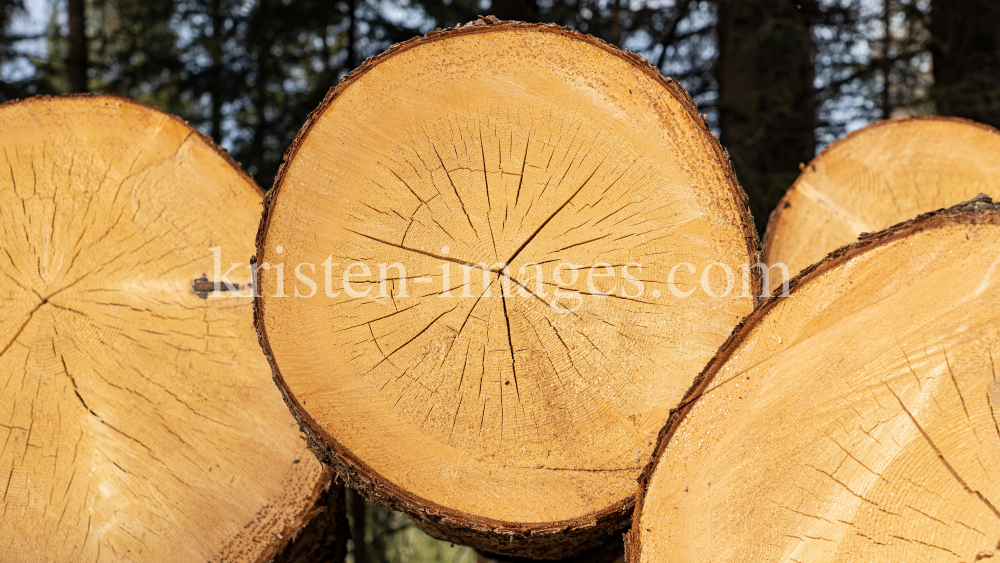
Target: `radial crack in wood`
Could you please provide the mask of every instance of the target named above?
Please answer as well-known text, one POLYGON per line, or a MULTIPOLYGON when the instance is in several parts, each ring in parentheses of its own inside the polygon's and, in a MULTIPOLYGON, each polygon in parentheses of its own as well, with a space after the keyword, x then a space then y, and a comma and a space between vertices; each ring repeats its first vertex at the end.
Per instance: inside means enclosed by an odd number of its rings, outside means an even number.
POLYGON ((653 460, 643 475, 636 513, 627 542, 630 562, 700 562, 711 552, 713 560, 739 562, 972 562, 1000 555, 1000 326, 1000 206, 983 195, 965 204, 919 217, 840 249, 793 281, 790 297, 768 300, 738 328, 701 375, 661 433, 653 460))
MULTIPOLYGON (((855 241, 861 233, 878 231, 921 214, 964 202, 981 193, 1000 199, 1000 132, 988 126, 957 118, 925 117, 882 121, 851 134, 829 146, 809 164, 772 213, 764 240, 765 262, 770 265, 785 263, 791 277, 837 248, 855 241)), ((777 287, 781 280, 771 279, 769 287, 777 287)))
POLYGON ((329 95, 301 132, 267 201, 258 237, 259 289, 255 312, 261 341, 288 402, 319 452, 356 489, 375 501, 408 513, 431 535, 501 554, 559 559, 597 542, 628 520, 637 477, 671 408, 759 294, 759 269, 752 269, 743 288, 740 268, 758 261, 757 244, 743 193, 735 182, 726 156, 685 92, 638 57, 563 28, 486 20, 400 44, 350 75, 329 95), (730 267, 738 284, 725 296, 711 298, 699 285, 707 267, 706 283, 713 293, 723 295, 730 267), (677 298, 666 282, 677 264, 674 291, 693 294, 677 298))
POLYGON ((316 561, 343 555, 343 492, 308 449, 272 382, 253 330, 248 267, 262 192, 224 152, 180 119, 120 97, 34 98, 0 107, 0 338, 0 562, 152 561, 316 561), (229 279, 242 295, 217 286, 215 250, 229 279))

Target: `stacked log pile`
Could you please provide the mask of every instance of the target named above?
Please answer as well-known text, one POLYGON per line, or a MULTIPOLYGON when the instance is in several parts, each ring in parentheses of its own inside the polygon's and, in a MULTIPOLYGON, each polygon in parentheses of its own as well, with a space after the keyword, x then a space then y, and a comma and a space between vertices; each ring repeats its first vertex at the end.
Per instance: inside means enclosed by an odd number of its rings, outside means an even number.
POLYGON ((983 561, 1000 555, 1000 203, 1000 132, 971 122, 938 117, 880 122, 831 145, 807 166, 770 219, 762 263, 756 232, 727 155, 686 92, 639 57, 565 28, 485 19, 394 46, 345 78, 306 121, 267 197, 225 152, 181 120, 118 96, 39 98, 1 105, 0 222, 0 561, 341 561, 348 537, 342 481, 370 500, 403 512, 431 536, 478 549, 482 561, 616 561, 632 561, 983 561))

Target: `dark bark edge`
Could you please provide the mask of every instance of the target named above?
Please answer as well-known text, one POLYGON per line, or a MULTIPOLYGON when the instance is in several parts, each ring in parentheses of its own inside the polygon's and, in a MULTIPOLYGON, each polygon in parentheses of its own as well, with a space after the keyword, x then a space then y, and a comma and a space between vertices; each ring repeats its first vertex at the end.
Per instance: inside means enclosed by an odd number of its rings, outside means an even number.
POLYGON ((347 553, 347 541, 350 536, 345 503, 345 489, 342 483, 337 480, 329 469, 324 467, 323 471, 324 477, 317 485, 318 497, 314 497, 307 510, 302 512, 296 524, 285 531, 282 545, 277 546, 276 553, 272 558, 263 558, 271 563, 342 563, 347 553))
MULTIPOLYGON (((554 522, 522 523, 493 520, 445 507, 419 497, 395 485, 357 457, 322 428, 297 401, 288 388, 274 359, 263 323, 262 298, 254 296, 254 322, 260 345, 272 368, 274 380, 291 412, 306 435, 310 448, 321 461, 331 466, 348 485, 373 502, 409 514, 417 526, 436 538, 507 556, 521 556, 539 559, 560 559, 570 554, 600 545, 606 534, 624 528, 632 514, 635 498, 632 494, 602 510, 573 519, 554 522)), ((556 34, 593 45, 623 60, 644 73, 670 93, 687 113, 704 141, 713 148, 723 173, 721 180, 730 187, 751 264, 760 261, 760 246, 746 195, 738 183, 728 154, 697 111, 697 105, 687 92, 672 79, 664 77, 657 68, 637 54, 619 49, 599 39, 553 24, 531 24, 520 22, 501 22, 490 15, 473 22, 444 30, 439 29, 422 36, 394 45, 381 54, 368 59, 330 90, 321 104, 312 112, 287 151, 272 188, 265 197, 260 226, 256 240, 257 254, 251 259, 254 265, 262 260, 272 211, 283 186, 289 165, 319 119, 342 92, 378 64, 411 48, 441 40, 473 34, 513 30, 525 30, 556 34)), ((754 294, 761 294, 762 277, 758 269, 753 269, 752 281, 754 294)))

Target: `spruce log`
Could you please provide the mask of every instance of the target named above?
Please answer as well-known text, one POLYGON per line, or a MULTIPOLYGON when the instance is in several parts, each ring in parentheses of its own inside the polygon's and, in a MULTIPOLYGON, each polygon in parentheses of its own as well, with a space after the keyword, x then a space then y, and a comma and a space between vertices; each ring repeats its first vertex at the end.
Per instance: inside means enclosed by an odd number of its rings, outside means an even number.
POLYGON ((273 382, 253 332, 248 267, 262 191, 222 150, 183 121, 158 110, 115 96, 70 96, 59 98, 37 98, 0 105, 0 318, 0 562, 129 560, 158 562, 267 561, 277 556, 290 561, 326 561, 343 554, 343 492, 307 449, 273 382), (242 297, 223 286, 216 292, 213 248, 219 248, 224 274, 232 263, 245 262, 228 275, 242 297), (308 547, 290 541, 298 535, 308 536, 308 547))
POLYGON ((783 561, 970 562, 1000 556, 1000 289, 1000 207, 985 196, 864 237, 793 279, 790 298, 772 298, 751 315, 720 350, 663 429, 653 461, 646 470, 628 542, 629 561, 682 563, 707 560, 762 563, 783 561))
MULTIPOLYGON (((622 531, 616 531, 604 537, 601 544, 566 557, 551 561, 555 563, 624 563, 624 537, 622 531)), ((515 557, 508 557, 476 552, 476 563, 534 563, 539 560, 515 557)))
POLYGON ((595 544, 628 521, 636 482, 668 413, 736 323, 752 309, 761 282, 754 268, 744 288, 739 267, 757 262, 757 241, 745 200, 724 153, 686 92, 639 57, 557 26, 497 22, 490 19, 402 43, 363 65, 330 93, 299 134, 267 199, 258 237, 259 296, 255 298, 255 321, 276 380, 317 453, 366 498, 412 516, 417 525, 436 537, 506 556, 558 559, 595 544), (722 295, 728 282, 721 263, 735 271, 736 286, 725 297, 712 297, 698 287, 705 268, 712 293, 722 295), (671 268, 681 263, 674 290, 693 294, 676 298, 666 284, 671 268))
POLYGON ((876 123, 833 143, 804 168, 802 174, 781 200, 770 219, 764 239, 764 255, 766 264, 786 263, 791 277, 839 247, 854 242, 861 233, 879 231, 927 212, 955 205, 981 193, 1000 198, 1000 132, 988 126, 956 118, 926 117, 895 119, 876 123))

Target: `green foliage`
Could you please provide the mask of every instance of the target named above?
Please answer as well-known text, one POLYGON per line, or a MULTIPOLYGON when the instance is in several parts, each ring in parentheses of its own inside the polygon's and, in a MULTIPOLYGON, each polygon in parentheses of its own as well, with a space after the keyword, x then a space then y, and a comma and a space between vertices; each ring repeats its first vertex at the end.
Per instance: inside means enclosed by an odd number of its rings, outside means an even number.
MULTIPOLYGON (((182 66, 175 49, 178 38, 176 29, 169 24, 173 13, 173 3, 169 1, 151 2, 140 0, 92 0, 87 8, 90 71, 89 86, 93 91, 121 94, 175 112, 183 111, 184 106, 176 102, 178 91, 177 76, 182 66)), ((58 43, 59 37, 50 37, 51 43, 58 43)))
MULTIPOLYGON (((406 515, 371 503, 366 503, 366 531, 364 540, 369 563, 475 563, 476 555, 474 550, 435 539, 418 529, 406 515)), ((356 563, 355 557, 354 538, 348 545, 347 563, 356 563)), ((355 522, 349 510, 348 517, 353 530, 355 522)), ((348 490, 349 495, 357 495, 353 490, 348 490)))
POLYGON ((931 91, 931 97, 940 113, 972 119, 1000 128, 1000 3, 995 0, 931 0, 930 47, 934 61, 934 81, 931 91))
POLYGON ((813 62, 814 45, 811 29, 823 14, 814 0, 719 0, 717 24, 719 51, 715 72, 719 87, 720 138, 729 151, 737 176, 748 195, 758 231, 763 234, 771 210, 797 176, 800 163, 810 161, 815 149, 816 107, 814 93, 815 68, 813 62))

